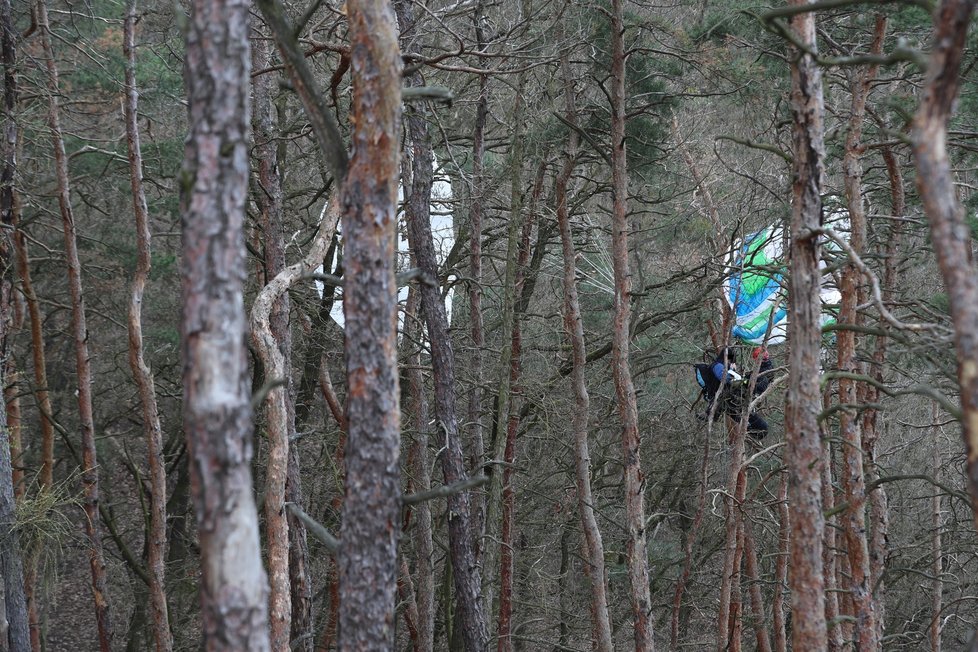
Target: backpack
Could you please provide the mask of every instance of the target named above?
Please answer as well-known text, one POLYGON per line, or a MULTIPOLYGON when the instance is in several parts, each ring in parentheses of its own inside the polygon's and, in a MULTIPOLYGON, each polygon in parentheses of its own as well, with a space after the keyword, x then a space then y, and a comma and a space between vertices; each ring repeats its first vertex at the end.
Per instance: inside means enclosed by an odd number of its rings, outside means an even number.
POLYGON ((698 384, 702 388, 701 395, 708 403, 712 402, 716 395, 720 389, 720 382, 712 371, 713 363, 699 363, 693 365, 696 379, 698 384))

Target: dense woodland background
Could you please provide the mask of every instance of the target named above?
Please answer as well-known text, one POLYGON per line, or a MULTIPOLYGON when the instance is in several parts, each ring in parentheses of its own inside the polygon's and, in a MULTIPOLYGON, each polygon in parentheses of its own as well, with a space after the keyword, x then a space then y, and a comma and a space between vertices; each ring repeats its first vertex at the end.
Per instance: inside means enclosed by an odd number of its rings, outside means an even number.
POLYGON ((0 649, 95 650, 294 649, 532 650, 645 649, 963 649, 978 627, 978 543, 960 420, 978 437, 978 352, 967 340, 978 302, 972 253, 978 198, 978 55, 968 2, 822 2, 781 7, 745 0, 686 2, 523 0, 243 1, 3 0, 4 129, 2 299, 6 423, 0 466, 5 630, 0 649), (759 403, 772 432, 756 443, 733 420, 705 423, 691 367, 733 341, 720 287, 733 241, 779 223, 792 233, 792 282, 807 282, 798 246, 815 255, 819 213, 841 209, 854 221, 849 247, 821 251, 844 296, 838 321, 820 334, 792 283, 790 341, 771 347, 776 379, 759 403), (351 356, 378 354, 377 376, 347 375, 344 341, 351 356), (453 247, 431 247, 430 212, 454 225, 453 247), (223 422, 194 415, 208 396, 235 406, 223 422), (225 354, 209 354, 200 323, 223 329, 225 354), (259 539, 270 589, 248 544, 259 539), (961 79, 945 143, 939 135, 961 79), (430 198, 433 175, 451 196, 430 198), (228 289, 243 280, 244 309, 228 289), (393 333, 394 279, 402 286, 393 333), (201 272, 200 256, 226 262, 201 272), (344 326, 333 316, 347 292, 344 326), (941 230, 941 209, 958 230, 941 230))

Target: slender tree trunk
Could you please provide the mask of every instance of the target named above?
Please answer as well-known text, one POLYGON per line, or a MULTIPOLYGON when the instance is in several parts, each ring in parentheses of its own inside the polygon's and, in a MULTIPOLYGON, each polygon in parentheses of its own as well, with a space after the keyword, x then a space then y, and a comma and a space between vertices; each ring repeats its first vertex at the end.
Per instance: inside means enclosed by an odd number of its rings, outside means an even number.
POLYGON ((611 142, 613 197, 612 230, 612 259, 615 284, 612 365, 619 414, 622 424, 623 464, 627 538, 626 549, 635 646, 636 651, 654 650, 652 629, 647 547, 646 543, 644 498, 645 480, 641 466, 640 439, 638 428, 637 400, 629 363, 629 329, 631 306, 631 275, 629 268, 627 208, 628 179, 625 134, 625 82, 624 15, 623 0, 612 0, 611 23, 612 62, 611 67, 611 142))
MULTIPOLYGON (((483 351, 485 347, 485 339, 482 309, 482 252, 483 218, 485 202, 485 176, 484 169, 485 147, 485 131, 488 112, 489 86, 489 74, 479 74, 479 89, 473 133, 472 170, 469 239, 469 315, 472 344, 470 359, 470 372, 472 380, 472 389, 469 395, 467 418, 473 458, 477 461, 470 466, 475 469, 485 461, 485 450, 483 412, 483 351)), ((473 21, 478 51, 483 52, 486 48, 485 25, 485 2, 477 0, 473 16, 473 21)), ((480 498, 472 502, 472 513, 471 526, 475 535, 480 537, 485 527, 485 500, 480 498)), ((481 559, 482 547, 481 541, 477 546, 476 557, 481 559)), ((480 57, 480 68, 487 68, 485 57, 480 57)))
MULTIPOLYGON (((843 463, 842 484, 847 506, 842 522, 851 573, 848 589, 854 606, 855 634, 860 649, 870 651, 879 649, 878 631, 876 627, 865 516, 866 498, 861 422, 855 408, 858 403, 856 382, 848 378, 839 378, 841 453, 843 463)), ((860 76, 853 73, 851 93, 850 118, 843 164, 843 170, 851 233, 851 245, 856 254, 862 255, 866 238, 866 216, 862 197, 861 134, 867 99, 879 65, 870 65, 860 76)), ((858 313, 860 271, 851 261, 843 271, 840 289, 842 295, 839 323, 843 325, 858 325, 860 321, 858 313)), ((856 354, 856 331, 844 328, 837 333, 837 359, 839 371, 857 374, 860 370, 856 354)), ((874 36, 869 55, 880 56, 887 20, 882 16, 877 16, 874 36)))
POLYGON ((723 652, 740 643, 731 639, 731 621, 737 617, 732 610, 732 604, 735 599, 739 603, 739 595, 735 594, 734 585, 736 577, 739 576, 739 568, 736 562, 738 550, 738 535, 741 525, 740 521, 742 515, 740 510, 741 486, 745 481, 743 470, 745 438, 746 432, 739 424, 729 421, 731 443, 726 487, 728 494, 725 504, 725 529, 724 560, 721 573, 720 602, 717 614, 717 651, 723 652))
POLYGON ((497 387, 495 425, 493 432, 490 465, 487 470, 490 480, 486 510, 486 521, 482 547, 483 595, 487 611, 493 612, 501 552, 500 537, 504 472, 499 463, 504 460, 506 441, 505 431, 511 409, 511 385, 512 337, 515 319, 517 263, 521 229, 525 217, 523 195, 525 190, 522 171, 524 160, 524 106, 525 74, 519 73, 516 83, 509 156, 510 198, 504 281, 502 291, 502 311, 500 331, 501 347, 499 358, 499 379, 497 387))
POLYGON ((765 623, 765 614, 759 565, 755 541, 748 521, 744 520, 745 568, 748 580, 750 583, 749 588, 752 616, 753 614, 756 645, 757 652, 771 652, 770 636, 765 623))
POLYGON ((183 294, 182 346, 183 350, 184 425, 190 460, 191 483, 200 542, 203 647, 209 651, 268 650, 268 587, 260 552, 257 513, 252 493, 251 461, 253 428, 246 346, 246 317, 243 302, 243 286, 246 273, 244 237, 245 202, 247 197, 250 106, 249 3, 242 0, 203 0, 193 5, 187 36, 185 67, 191 133, 186 140, 182 195, 183 247, 182 272, 183 294))
MULTIPOLYGON (((13 266, 15 257, 12 234, 16 224, 18 206, 14 185, 17 163, 18 128, 14 114, 17 100, 16 74, 16 35, 10 0, 0 0, 0 42, 4 71, 3 107, 2 168, 0 172, 0 225, 4 229, 0 236, 0 388, 6 385, 9 366, 9 337, 12 324, 12 303, 14 298, 13 266)), ((13 652, 26 652, 31 649, 30 609, 33 605, 34 586, 24 582, 34 579, 32 572, 25 575, 18 532, 15 528, 16 514, 12 437, 5 403, 0 408, 0 533, 0 581, 3 585, 3 643, 13 652)))
MULTIPOLYGON (((441 456, 443 478, 447 485, 467 479, 455 408, 455 390, 456 382, 453 347, 449 332, 447 315, 438 286, 430 282, 421 284, 421 301, 431 349, 431 359, 435 390, 435 416, 439 431, 439 446, 446 446, 441 456)), ((481 582, 476 561, 475 532, 472 525, 473 512, 471 494, 459 491, 448 498, 449 541, 455 597, 456 613, 465 647, 469 652, 485 650, 488 643, 487 622, 482 602, 481 582)), ((423 114, 418 105, 409 113, 407 123, 413 155, 411 195, 407 200, 406 217, 409 243, 418 265, 429 282, 439 277, 430 224, 430 210, 432 175, 432 152, 423 114)))
POLYGON ((150 583, 148 589, 152 618, 152 630, 157 652, 166 652, 172 649, 173 641, 170 633, 165 586, 166 532, 166 477, 162 452, 163 442, 153 376, 144 358, 141 315, 144 291, 151 267, 151 240, 148 211, 142 183, 142 157, 138 125, 138 93, 135 76, 136 59, 135 44, 136 2, 131 0, 128 5, 124 28, 124 48, 126 59, 126 88, 125 115, 130 177, 137 238, 137 263, 131 290, 128 324, 129 342, 129 364, 139 390, 149 473, 149 501, 150 521, 146 545, 150 583))
MULTIPOLYGON (((821 496, 820 476, 822 460, 817 417, 820 411, 819 375, 820 325, 820 283, 818 231, 821 217, 821 191, 824 152, 821 71, 811 54, 792 51, 793 171, 790 270, 788 339, 791 343, 788 398, 785 418, 787 446, 785 452, 790 475, 791 495, 791 567, 792 647, 796 650, 820 650, 827 648, 822 551, 824 521, 821 496)), ((815 48, 815 13, 807 12, 792 17, 791 27, 797 39, 811 49, 815 48)), ((808 0, 791 0, 791 6, 805 7, 808 0)))
POLYGON ((345 457, 347 469, 339 564, 340 616, 339 647, 344 650, 377 650, 393 648, 397 571, 397 546, 400 530, 399 397, 397 359, 397 290, 394 276, 397 188, 399 176, 402 66, 393 11, 386 0, 348 0, 353 92, 352 111, 352 162, 341 187, 347 275, 344 296, 346 344, 348 437, 345 457))
MULTIPOLYGON (((584 569, 589 582, 593 645, 596 652, 611 652, 613 645, 609 614, 603 541, 594 510, 594 498, 590 482, 591 463, 588 439, 588 419, 590 412, 590 401, 586 380, 586 347, 581 310, 576 280, 576 257, 567 198, 568 185, 573 174, 577 154, 579 137, 576 130, 570 129, 564 162, 555 184, 556 215, 561 237, 563 256, 563 307, 564 329, 572 350, 572 363, 571 382, 575 400, 571 423, 574 436, 575 470, 578 506, 585 546, 584 569)), ((574 88, 568 53, 564 50, 561 59, 566 111, 565 118, 572 126, 578 122, 574 88)))
POLYGON ((787 582, 790 547, 791 526, 790 521, 790 512, 787 501, 788 495, 789 472, 782 472, 779 484, 777 501, 779 519, 778 552, 775 563, 774 591, 772 601, 772 614, 774 637, 773 652, 787 652, 787 635, 784 609, 785 593, 787 582))
POLYGON ((978 396, 978 274, 970 263, 970 234, 964 219, 964 210, 956 195, 953 175, 946 147, 947 126, 959 88, 959 74, 967 32, 974 6, 974 0, 943 0, 935 13, 934 47, 927 70, 923 99, 913 122, 912 141, 917 173, 917 188, 930 224, 930 234, 950 303, 958 365, 963 432, 967 453, 967 478, 975 507, 974 518, 978 525, 978 396))
POLYGON ((75 346, 83 470, 81 475, 84 494, 85 526, 90 549, 89 554, 94 604, 100 648, 103 652, 109 652, 113 636, 106 590, 105 565, 99 525, 99 489, 92 400, 92 384, 91 363, 88 348, 88 335, 74 218, 71 204, 67 158, 60 125, 59 90, 58 73, 55 61, 45 0, 38 0, 36 13, 48 75, 48 120, 54 149, 59 205, 63 223, 68 283, 71 295, 73 334, 75 346))
MULTIPOLYGON (((269 281, 256 298, 251 313, 251 336, 264 368, 266 383, 274 383, 265 398, 269 459, 266 471, 265 501, 264 505, 268 554, 270 595, 269 610, 271 649, 286 652, 294 640, 304 649, 309 649, 312 642, 310 605, 306 595, 310 590, 305 575, 305 527, 286 513, 285 501, 302 502, 298 460, 290 447, 290 441, 295 432, 295 415, 291 381, 291 337, 289 331, 289 309, 288 290, 297 280, 320 264, 333 237, 337 217, 336 202, 331 200, 309 251, 300 263, 286 267, 283 216, 283 195, 279 173, 278 146, 274 136, 275 111, 272 99, 276 79, 266 74, 254 79, 255 133, 259 189, 257 200, 261 213, 264 233, 265 273, 269 281), (291 529, 293 525, 301 529, 295 533, 291 529), (294 613, 298 622, 292 622, 294 613)), ((267 43, 259 43, 255 51, 256 67, 265 68, 270 64, 271 58, 267 43)))
MULTIPOLYGON (((824 532, 822 555, 825 592, 825 613, 826 623, 836 623, 827 627, 828 647, 829 652, 836 652, 843 649, 842 628, 838 620, 840 611, 838 587, 836 581, 836 537, 837 527, 835 516, 827 520, 824 532)), ((830 425, 827 420, 823 420, 820 425, 822 442, 822 454, 824 462, 821 471, 821 486, 824 510, 828 511, 834 508, 835 502, 833 471, 833 450, 830 429, 830 425)), ((833 389, 831 383, 827 383, 822 396, 822 410, 827 413, 831 406, 833 389)))
MULTIPOLYGON (((502 507, 500 544, 500 594, 497 630, 497 648, 499 652, 512 652, 514 648, 512 636, 513 596, 513 578, 515 567, 515 544, 514 539, 516 500, 513 484, 516 439, 520 422, 520 413, 513 400, 506 424, 506 444, 504 452, 502 507)), ((524 223, 520 242, 514 291, 518 298, 515 308, 511 343, 510 380, 514 400, 521 394, 522 360, 522 345, 521 318, 526 306, 524 290, 530 254, 530 240, 537 204, 542 188, 544 167, 540 166, 528 218, 524 223)))
MULTIPOLYGON (((413 286, 409 291, 405 315, 405 339, 413 349, 407 360, 407 384, 412 427, 415 433, 411 446, 409 467, 414 478, 417 492, 430 489, 431 464, 428 458, 429 426, 428 402, 425 395, 420 353, 422 332, 418 311, 420 304, 420 291, 413 286)), ((434 548, 430 502, 426 501, 414 507, 413 539, 415 556, 415 584, 418 618, 418 648, 423 652, 432 651, 434 643, 435 593, 434 548)))

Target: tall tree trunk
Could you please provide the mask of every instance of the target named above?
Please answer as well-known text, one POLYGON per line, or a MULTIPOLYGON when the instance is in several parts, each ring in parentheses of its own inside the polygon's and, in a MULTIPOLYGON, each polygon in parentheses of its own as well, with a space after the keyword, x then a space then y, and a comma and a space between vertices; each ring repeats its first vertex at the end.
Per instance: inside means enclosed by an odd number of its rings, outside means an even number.
MULTIPOLYGON (((429 415, 428 402, 425 395, 420 353, 422 332, 418 310, 420 306, 420 291, 414 286, 409 291, 405 314, 405 339, 410 347, 417 342, 407 360, 406 374, 408 389, 407 393, 412 427, 415 432, 409 455, 409 468, 414 478, 416 491, 430 490, 431 463, 428 458, 429 428, 429 415)), ((418 647, 421 652, 432 650, 434 645, 435 592, 434 545, 432 534, 432 518, 430 502, 426 501, 413 508, 413 538, 415 558, 415 588, 418 617, 418 647)))
MULTIPOLYGON (((923 99, 913 122, 912 142, 917 174, 917 186, 930 226, 930 234, 949 300, 958 365, 963 432, 967 453, 967 478, 974 505, 974 519, 978 525, 978 275, 970 261, 970 233, 964 218, 964 210, 956 195, 953 175, 946 147, 948 123, 959 88, 959 74, 967 32, 975 2, 971 0, 943 0, 935 14, 934 47, 927 70, 923 99)), ((978 634, 973 647, 978 648, 978 634)))
POLYGON ((399 405, 397 357, 397 290, 394 275, 397 189, 399 174, 402 66, 393 11, 385 0, 348 0, 347 5, 350 34, 353 91, 352 112, 352 162, 341 187, 347 275, 344 296, 346 342, 348 438, 345 457, 347 469, 339 569, 341 595, 339 645, 342 650, 377 650, 393 648, 397 573, 397 544, 400 532, 399 405))
POLYGON ((750 584, 749 588, 752 616, 753 614, 756 645, 757 652, 771 652, 770 636, 765 621, 765 614, 761 584, 761 580, 755 541, 748 521, 744 521, 745 568, 748 580, 750 584))
POLYGON ((499 380, 497 386, 495 424, 493 429, 490 465, 487 469, 490 479, 486 510, 486 521, 482 547, 483 595, 487 611, 493 612, 501 551, 500 537, 504 470, 500 463, 505 459, 506 429, 511 409, 511 385, 512 337, 515 319, 517 262, 521 229, 524 219, 523 178, 525 118, 524 109, 525 74, 520 73, 516 81, 509 155, 510 193, 509 217, 507 227, 505 270, 502 291, 502 312, 500 329, 501 347, 499 358, 499 380))
POLYGON ((740 572, 739 566, 735 563, 738 555, 738 535, 741 525, 740 497, 742 484, 746 481, 743 468, 746 430, 739 424, 727 419, 731 441, 727 480, 727 497, 725 503, 725 529, 724 560, 721 573, 720 599, 717 614, 717 651, 723 652, 740 643, 731 639, 731 621, 737 617, 732 610, 732 603, 739 600, 733 585, 740 572))
MULTIPOLYGON (((273 650, 288 651, 293 640, 305 650, 311 649, 312 637, 308 579, 305 570, 305 527, 296 519, 290 518, 285 509, 285 501, 302 503, 298 460, 289 443, 295 432, 295 410, 291 380, 291 345, 288 290, 297 280, 320 264, 334 235, 337 216, 336 201, 330 200, 310 249, 300 263, 286 267, 283 216, 283 195, 279 173, 278 146, 275 137, 274 78, 265 73, 254 79, 255 133, 259 191, 257 197, 264 232, 265 274, 268 281, 255 300, 251 314, 251 334, 265 371, 265 383, 273 384, 265 398, 269 459, 266 472, 265 515, 269 570, 270 598, 269 606, 271 646, 273 650)), ((261 42, 255 49, 255 66, 264 69, 270 65, 271 57, 267 43, 261 42)))
POLYGON ((172 649, 173 643, 169 625, 165 584, 166 534, 166 498, 167 494, 162 435, 153 376, 144 358, 142 327, 142 301, 151 266, 151 238, 147 205, 142 182, 142 157, 138 125, 138 92, 135 75, 136 62, 135 43, 136 1, 131 0, 128 5, 124 28, 124 53, 126 57, 125 88, 126 93, 125 114, 130 179, 137 236, 137 263, 131 287, 128 322, 129 346, 129 364, 139 391, 149 473, 149 501, 150 521, 146 544, 149 582, 148 590, 152 616, 152 631, 157 652, 167 652, 172 649))
MULTIPOLYGON (((564 163, 555 183, 555 205, 563 252, 563 317, 566 336, 571 345, 572 361, 571 383, 575 400, 571 423, 574 438, 575 472, 578 505, 586 555, 584 566, 589 585, 593 645, 596 652, 611 652, 613 648, 612 636, 609 614, 603 541, 594 510, 594 498, 590 481, 591 463, 588 439, 588 419, 590 412, 590 401, 586 380, 586 347, 582 317, 576 279, 576 257, 567 198, 568 186, 574 170, 579 140, 578 132, 572 128, 569 132, 564 163)), ((577 124, 575 92, 568 54, 566 50, 560 55, 566 108, 565 118, 572 126, 577 124)))
MULTIPOLYGON (((834 516, 826 520, 826 525, 823 531, 823 544, 822 553, 825 594, 825 616, 827 624, 828 651, 837 652, 843 648, 842 628, 840 621, 839 593, 836 581, 836 534, 838 527, 834 516), (830 627, 827 623, 836 623, 830 627)), ((824 419, 820 424, 820 432, 822 443, 822 454, 824 462, 821 469, 821 487, 824 511, 833 510, 835 504, 833 469, 833 445, 831 440, 830 423, 824 419)), ((822 409, 825 414, 831 409, 833 388, 831 383, 827 383, 822 395, 822 409)))
MULTIPOLYGON (((793 169, 790 268, 788 339, 791 343, 788 393, 785 419, 787 446, 785 452, 791 480, 791 569, 792 641, 794 650, 821 650, 827 647, 822 562, 823 518, 820 479, 822 461, 817 418, 821 407, 819 388, 820 313, 820 283, 818 231, 821 221, 821 191, 824 152, 821 71, 811 53, 794 50, 792 54, 793 169)), ((796 39, 812 50, 816 49, 814 12, 796 14, 790 22, 796 39)), ((805 7, 809 0, 791 0, 791 6, 805 7)))
MULTIPOLYGON (((515 544, 514 539, 516 498, 513 483, 516 439, 520 422, 520 413, 514 402, 506 421, 505 444, 502 473, 503 483, 500 546, 500 591, 497 639, 499 652, 512 652, 514 648, 512 636, 513 596, 513 578, 515 567, 515 544)), ((530 254, 530 240, 537 204, 542 188, 543 175, 545 167, 541 164, 534 189, 532 202, 522 229, 517 265, 514 292, 518 298, 515 308, 511 343, 510 378, 513 397, 518 397, 521 392, 520 382, 522 375, 522 345, 521 318, 526 306, 524 291, 530 254)))
MULTIPOLYGON (((2 168, 0 172, 0 224, 4 231, 0 235, 0 388, 6 385, 7 377, 12 303, 14 299, 13 266, 15 257, 12 232, 16 225, 17 201, 14 185, 17 162, 18 129, 14 114, 17 98, 15 69, 17 36, 14 25, 10 0, 0 0, 0 42, 4 71, 3 107, 2 168)), ((0 580, 3 584, 3 611, 6 628, 0 634, 12 652, 26 652, 31 649, 30 608, 33 603, 33 573, 25 575, 18 533, 15 527, 15 493, 12 443, 5 403, 0 408, 0 532, 0 580), (31 580, 31 584, 25 586, 26 580, 31 580)))
MULTIPOLYGON (((470 466, 475 469, 485 461, 485 450, 483 412, 483 350, 485 346, 485 339, 482 309, 482 243, 486 185, 484 169, 485 147, 485 133, 488 110, 489 88, 489 74, 479 74, 479 89, 473 133, 472 170, 469 236, 469 280, 468 285, 471 338, 470 373, 472 378, 467 411, 467 419, 474 463, 470 466)), ((478 51, 483 52, 486 47, 485 20, 485 1, 477 0, 473 14, 473 21, 478 51)), ((471 526, 475 535, 480 537, 485 527, 485 499, 472 500, 471 526)), ((476 547, 476 557, 481 559, 482 547, 481 541, 476 547)), ((486 68, 486 57, 480 57, 480 68, 486 68)))
POLYGON ((787 501, 788 496, 789 472, 781 472, 777 498, 779 521, 778 544, 778 552, 775 563, 774 590, 772 600, 772 616, 774 635, 774 641, 773 646, 774 652, 787 652, 787 635, 784 609, 785 591, 787 587, 788 566, 789 562, 791 529, 790 520, 790 512, 787 501))
MULTIPOLYGON (((839 385, 841 453, 843 464, 842 481, 847 507, 842 523, 851 573, 848 587, 855 613, 855 633, 860 650, 875 651, 880 645, 875 618, 872 584, 866 527, 866 487, 864 471, 861 423, 854 406, 858 404, 856 382, 850 378, 839 378, 839 385)), ((866 217, 862 194, 861 137, 867 99, 879 65, 869 65, 861 75, 852 73, 849 131, 846 138, 843 170, 851 233, 851 245, 857 256, 862 254, 866 237, 866 217)), ((856 332, 844 326, 858 326, 860 321, 858 313, 860 272, 851 260, 843 271, 840 289, 842 296, 839 323, 845 327, 837 333, 837 362, 839 371, 857 374, 860 370, 856 354, 856 332)), ((878 14, 869 55, 880 56, 886 25, 886 18, 878 14)))
MULTIPOLYGON (((878 638, 881 642, 884 634, 886 588, 884 575, 887 554, 889 524, 887 495, 884 484, 880 483, 868 494, 870 523, 869 553, 878 638)), ((898 282, 898 258, 902 236, 905 207, 905 195, 901 168, 891 147, 883 147, 882 154, 889 177, 891 193, 891 214, 894 218, 890 226, 886 245, 882 293, 884 302, 891 302, 898 282)), ((881 474, 877 460, 877 450, 879 438, 878 410, 870 408, 865 411, 863 421, 863 449, 867 483, 876 483, 881 474)), ((869 374, 879 383, 884 383, 883 365, 886 359, 888 336, 877 336, 869 374)), ((878 403, 881 391, 874 385, 867 383, 863 404, 872 405, 878 403)), ((885 332, 891 327, 881 315, 878 326, 885 332)))
POLYGON ((85 526, 90 549, 89 556, 94 603, 100 649, 104 652, 109 652, 113 637, 106 591, 105 564, 99 525, 99 487, 92 399, 92 379, 80 262, 78 254, 74 217, 71 202, 67 159, 60 122, 58 70, 55 61, 45 0, 38 0, 36 13, 48 75, 48 119, 54 150, 59 204, 63 225, 68 282, 71 298, 73 335, 75 342, 78 399, 83 469, 81 475, 84 494, 85 526))
MULTIPOLYGON (((421 284, 421 300, 430 346, 435 395, 435 417, 445 449, 440 456, 445 484, 451 484, 467 479, 455 408, 455 361, 445 308, 437 283, 438 271, 430 225, 430 210, 432 175, 432 152, 423 115, 416 106, 409 114, 407 123, 413 155, 411 195, 407 200, 406 217, 409 243, 418 265, 428 281, 421 284)), ((448 513, 449 540, 455 597, 456 615, 465 647, 469 652, 485 650, 488 643, 487 622, 482 602, 482 586, 476 562, 475 533, 472 524, 472 501, 469 492, 458 492, 448 497, 448 513)))
POLYGON ((250 105, 249 3, 243 0, 203 0, 193 5, 187 36, 185 66, 190 132, 186 141, 182 191, 183 255, 181 271, 183 288, 182 347, 183 351, 184 425, 190 461, 191 483, 200 541, 202 630, 204 648, 210 652, 240 650, 268 651, 268 587, 260 552, 257 513, 252 493, 251 469, 253 426, 246 346, 246 317, 243 302, 243 286, 246 273, 244 234, 245 204, 247 196, 250 105))
POLYGON ((645 523, 644 493, 645 483, 641 462, 637 401, 629 361, 629 331, 631 307, 631 275, 629 267, 627 206, 628 202, 628 180, 625 132, 626 109, 625 104, 625 80, 624 15, 623 0, 612 0, 611 23, 611 149, 613 196, 612 229, 612 260, 615 286, 611 365, 615 384, 618 410, 622 427, 623 466, 627 537, 626 550, 632 612, 635 650, 639 651, 654 650, 645 523))

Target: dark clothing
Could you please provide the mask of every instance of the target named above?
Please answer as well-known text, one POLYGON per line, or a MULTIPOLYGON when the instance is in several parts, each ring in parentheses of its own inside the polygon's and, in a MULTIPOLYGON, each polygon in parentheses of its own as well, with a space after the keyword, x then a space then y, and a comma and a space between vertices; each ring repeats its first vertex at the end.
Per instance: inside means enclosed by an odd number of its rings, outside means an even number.
MULTIPOLYGON (((750 397, 745 396, 749 383, 748 379, 736 380, 729 369, 729 361, 726 370, 722 356, 718 356, 711 369, 721 388, 717 394, 721 402, 717 407, 717 414, 724 411, 735 421, 739 422, 742 417, 744 407, 750 403, 750 397)), ((751 412, 748 417, 747 431, 750 436, 758 441, 766 436, 768 429, 768 423, 756 412, 751 412)), ((770 370, 774 367, 768 357, 761 362, 754 388, 754 395, 759 395, 765 391, 770 383, 770 370)))

